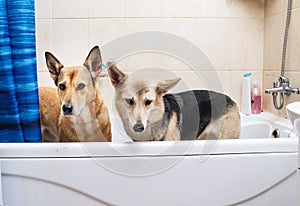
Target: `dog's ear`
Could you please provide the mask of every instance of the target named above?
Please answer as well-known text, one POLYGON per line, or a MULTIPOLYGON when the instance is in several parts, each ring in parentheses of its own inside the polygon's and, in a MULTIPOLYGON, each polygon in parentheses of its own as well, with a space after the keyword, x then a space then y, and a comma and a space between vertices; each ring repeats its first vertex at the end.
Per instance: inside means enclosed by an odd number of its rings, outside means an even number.
POLYGON ((108 73, 110 78, 113 86, 116 87, 123 83, 127 78, 127 75, 122 72, 122 71, 118 69, 116 65, 110 62, 107 63, 108 73))
POLYGON ((178 83, 181 79, 182 78, 178 78, 170 80, 166 80, 160 81, 157 85, 156 90, 157 94, 163 94, 170 90, 171 89, 178 84, 178 83))
POLYGON ((54 80, 56 87, 57 85, 57 80, 61 70, 64 66, 60 62, 54 55, 49 52, 45 52, 46 63, 52 79, 54 80))
POLYGON ((92 76, 94 79, 98 77, 100 74, 102 70, 102 59, 100 51, 100 48, 97 46, 96 46, 92 48, 87 57, 83 65, 91 72, 92 76))

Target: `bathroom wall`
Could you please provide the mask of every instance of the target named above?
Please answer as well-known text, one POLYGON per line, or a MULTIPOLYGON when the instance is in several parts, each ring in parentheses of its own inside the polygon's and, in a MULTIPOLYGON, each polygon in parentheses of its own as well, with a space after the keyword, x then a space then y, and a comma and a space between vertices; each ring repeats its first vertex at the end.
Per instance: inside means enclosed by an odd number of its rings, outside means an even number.
MULTIPOLYGON (((270 69, 275 70, 277 65, 269 68, 263 58, 267 51, 264 47, 269 45, 274 46, 270 41, 264 42, 264 38, 275 29, 278 42, 282 39, 277 30, 283 28, 281 24, 277 25, 276 21, 282 22, 282 11, 272 11, 275 5, 267 3, 267 14, 265 15, 265 1, 259 0, 144 0, 36 0, 37 55, 39 80, 40 85, 54 86, 46 67, 44 56, 44 51, 51 51, 65 66, 78 65, 82 64, 90 49, 95 45, 104 45, 123 35, 135 32, 152 30, 172 33, 186 39, 194 44, 206 54, 214 66, 213 72, 217 72, 222 86, 221 90, 228 94, 240 104, 241 98, 241 78, 244 73, 251 72, 260 82, 264 72, 270 69), (264 33, 264 29, 271 30, 264 33), (265 16, 267 20, 265 25, 265 16), (266 69, 263 69, 265 63, 266 69), (272 28, 273 23, 275 28, 272 28)), ((207 86, 208 82, 219 81, 218 79, 206 79, 201 82, 195 76, 195 71, 177 59, 164 55, 149 53, 144 53, 130 56, 117 63, 120 68, 129 72, 142 68, 155 67, 166 69, 183 78, 182 84, 186 85, 190 88, 203 88, 214 89, 207 86)), ((101 83, 104 94, 110 99, 112 89, 107 79, 101 83)), ((296 65, 289 60, 288 64, 291 73, 296 65)), ((296 31, 296 27, 292 24, 292 30, 296 31)), ((108 60, 103 53, 104 61, 108 60)), ((294 46, 294 51, 300 47, 294 46)), ((298 38, 294 33, 294 38, 298 38)), ((179 84, 178 91, 181 88, 179 84)))
MULTIPOLYGON (((264 42, 264 88, 271 88, 273 84, 272 82, 279 79, 275 77, 266 76, 266 74, 280 74, 281 68, 281 61, 282 49, 284 34, 284 30, 286 22, 286 15, 288 0, 265 0, 265 7, 264 42)), ((285 76, 289 78, 292 85, 292 87, 300 87, 300 37, 299 33, 300 17, 300 0, 293 0, 292 12, 291 17, 287 48, 285 76)), ((273 104, 272 95, 265 94, 263 107, 268 111, 283 117, 286 117, 285 106, 282 110, 278 111, 274 109, 273 104)), ((285 96, 285 105, 291 102, 300 100, 300 95, 293 94, 289 96, 290 97, 285 96)))

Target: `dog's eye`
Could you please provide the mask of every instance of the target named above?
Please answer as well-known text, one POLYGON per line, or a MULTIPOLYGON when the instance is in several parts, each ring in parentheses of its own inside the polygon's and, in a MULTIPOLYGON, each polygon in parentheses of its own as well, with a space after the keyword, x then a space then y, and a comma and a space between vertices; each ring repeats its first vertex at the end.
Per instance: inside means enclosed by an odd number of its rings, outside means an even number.
POLYGON ((133 105, 134 104, 134 100, 132 99, 126 99, 126 101, 129 105, 133 105))
POLYGON ((85 88, 85 84, 84 83, 80 83, 77 88, 79 90, 81 90, 85 88))
POLYGON ((146 100, 145 103, 146 106, 150 105, 152 102, 152 100, 146 100))
POLYGON ((66 88, 67 87, 63 84, 59 84, 59 89, 61 90, 65 90, 66 88))

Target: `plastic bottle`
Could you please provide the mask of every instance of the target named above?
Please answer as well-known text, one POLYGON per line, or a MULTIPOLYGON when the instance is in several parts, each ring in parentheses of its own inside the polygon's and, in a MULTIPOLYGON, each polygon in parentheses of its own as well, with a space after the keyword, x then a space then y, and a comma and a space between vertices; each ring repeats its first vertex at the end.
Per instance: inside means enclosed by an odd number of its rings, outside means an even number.
POLYGON ((261 91, 259 87, 258 88, 258 83, 257 81, 253 81, 252 85, 251 94, 251 108, 252 114, 260 114, 261 112, 261 91))
POLYGON ((251 73, 247 73, 243 75, 242 87, 242 91, 241 108, 241 112, 246 115, 250 115, 251 113, 251 88, 250 79, 251 73))

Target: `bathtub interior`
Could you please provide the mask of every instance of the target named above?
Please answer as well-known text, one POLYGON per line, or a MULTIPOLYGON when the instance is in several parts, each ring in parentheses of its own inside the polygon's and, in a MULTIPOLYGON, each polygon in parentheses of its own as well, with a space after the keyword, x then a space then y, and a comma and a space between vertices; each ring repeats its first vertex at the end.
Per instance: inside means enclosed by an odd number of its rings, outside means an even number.
MULTIPOLYGON (((272 138, 296 138, 297 134, 289 120, 278 117, 269 113, 263 113, 254 115, 247 115, 241 114, 241 128, 240 139, 251 139, 272 138)), ((112 126, 113 142, 132 142, 131 138, 127 136, 127 135, 122 126, 121 119, 116 116, 111 117, 112 126)))
POLYGON ((262 112, 261 114, 251 115, 248 116, 246 115, 241 114, 241 132, 240 137, 241 139, 250 138, 287 138, 292 137, 296 138, 297 136, 296 132, 294 128, 288 119, 283 119, 269 113, 262 112))

